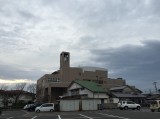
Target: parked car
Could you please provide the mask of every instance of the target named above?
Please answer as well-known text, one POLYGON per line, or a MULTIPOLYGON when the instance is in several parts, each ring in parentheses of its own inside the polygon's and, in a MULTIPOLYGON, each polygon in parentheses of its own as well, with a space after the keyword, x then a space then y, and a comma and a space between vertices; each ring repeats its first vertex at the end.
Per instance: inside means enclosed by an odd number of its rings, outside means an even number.
POLYGON ((47 111, 53 112, 54 110, 54 103, 43 103, 45 104, 40 105, 42 106, 36 107, 35 112, 40 113, 38 112, 47 111))
POLYGON ((160 111, 160 100, 154 100, 150 102, 150 109, 153 113, 156 109, 159 113, 160 111))
POLYGON ((140 110, 141 108, 140 104, 138 104, 132 101, 119 101, 118 104, 118 108, 122 110, 122 109, 126 110, 131 109, 135 109, 140 110))
POLYGON ((35 108, 42 105, 42 103, 39 103, 35 104, 27 108, 27 111, 35 111, 35 108))
POLYGON ((28 104, 24 106, 23 109, 26 110, 31 106, 35 105, 33 104, 28 104))

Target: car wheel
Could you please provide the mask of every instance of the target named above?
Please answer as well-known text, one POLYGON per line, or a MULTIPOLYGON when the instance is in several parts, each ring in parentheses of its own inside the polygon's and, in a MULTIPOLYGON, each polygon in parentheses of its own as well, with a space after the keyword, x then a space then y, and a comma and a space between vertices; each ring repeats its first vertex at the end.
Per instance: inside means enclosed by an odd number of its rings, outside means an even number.
POLYGON ((41 110, 36 110, 37 113, 41 112, 39 111, 41 110))
POLYGON ((159 107, 158 112, 160 112, 160 108, 159 107))
POLYGON ((126 106, 125 105, 124 110, 128 110, 128 107, 126 106))
POLYGON ((153 112, 156 111, 152 109, 151 111, 153 112))
POLYGON ((137 106, 137 110, 140 110, 140 106, 137 106))
POLYGON ((51 109, 50 112, 53 112, 55 110, 51 109))

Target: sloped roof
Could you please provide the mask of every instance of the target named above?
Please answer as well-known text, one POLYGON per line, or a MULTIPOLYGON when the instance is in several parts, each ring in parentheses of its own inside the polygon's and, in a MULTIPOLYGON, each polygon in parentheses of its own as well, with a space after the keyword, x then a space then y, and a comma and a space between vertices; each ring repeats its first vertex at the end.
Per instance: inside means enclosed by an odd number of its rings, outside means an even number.
POLYGON ((120 87, 116 87, 110 88, 111 92, 113 90, 120 90, 125 88, 127 86, 118 86, 120 87))
POLYGON ((135 96, 135 94, 121 93, 112 93, 113 95, 119 98, 132 98, 130 97, 135 98, 146 98, 146 96, 142 94, 136 94, 135 96))
POLYGON ((77 80, 74 81, 74 82, 89 90, 93 92, 100 93, 106 93, 107 91, 103 88, 100 86, 99 86, 95 83, 91 81, 77 80))
POLYGON ((127 87, 132 89, 133 90, 137 91, 142 93, 142 91, 138 89, 133 87, 134 86, 124 85, 126 86, 122 86, 114 87, 109 89, 110 91, 121 90, 122 90, 127 87))

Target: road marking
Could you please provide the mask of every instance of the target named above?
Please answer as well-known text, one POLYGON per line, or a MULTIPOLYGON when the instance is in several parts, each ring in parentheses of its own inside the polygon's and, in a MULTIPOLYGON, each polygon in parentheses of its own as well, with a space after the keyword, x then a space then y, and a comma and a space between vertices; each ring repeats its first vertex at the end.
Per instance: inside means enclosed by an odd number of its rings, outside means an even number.
POLYGON ((93 118, 80 114, 79 115, 90 119, 94 119, 93 118))
POLYGON ((10 118, 6 118, 9 119, 14 118, 12 117, 8 117, 10 118))
POLYGON ((97 114, 105 115, 109 117, 112 117, 124 119, 128 119, 130 118, 123 117, 112 115, 100 113, 97 114))
POLYGON ((61 119, 60 115, 58 115, 58 119, 61 119))
POLYGON ((38 117, 36 116, 33 117, 33 118, 30 119, 34 119, 38 117))

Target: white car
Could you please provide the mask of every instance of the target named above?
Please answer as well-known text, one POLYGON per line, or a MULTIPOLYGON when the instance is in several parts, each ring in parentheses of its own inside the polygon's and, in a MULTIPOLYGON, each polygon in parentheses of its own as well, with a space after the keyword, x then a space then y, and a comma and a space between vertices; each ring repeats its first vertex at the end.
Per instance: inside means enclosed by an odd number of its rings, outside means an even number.
POLYGON ((141 108, 140 104, 134 103, 136 102, 128 101, 119 101, 118 104, 118 108, 122 110, 122 109, 126 110, 131 109, 135 109, 140 110, 141 108))
POLYGON ((54 103, 43 103, 45 104, 40 105, 42 106, 36 107, 35 112, 40 113, 38 112, 44 111, 48 111, 53 112, 54 110, 54 103))

